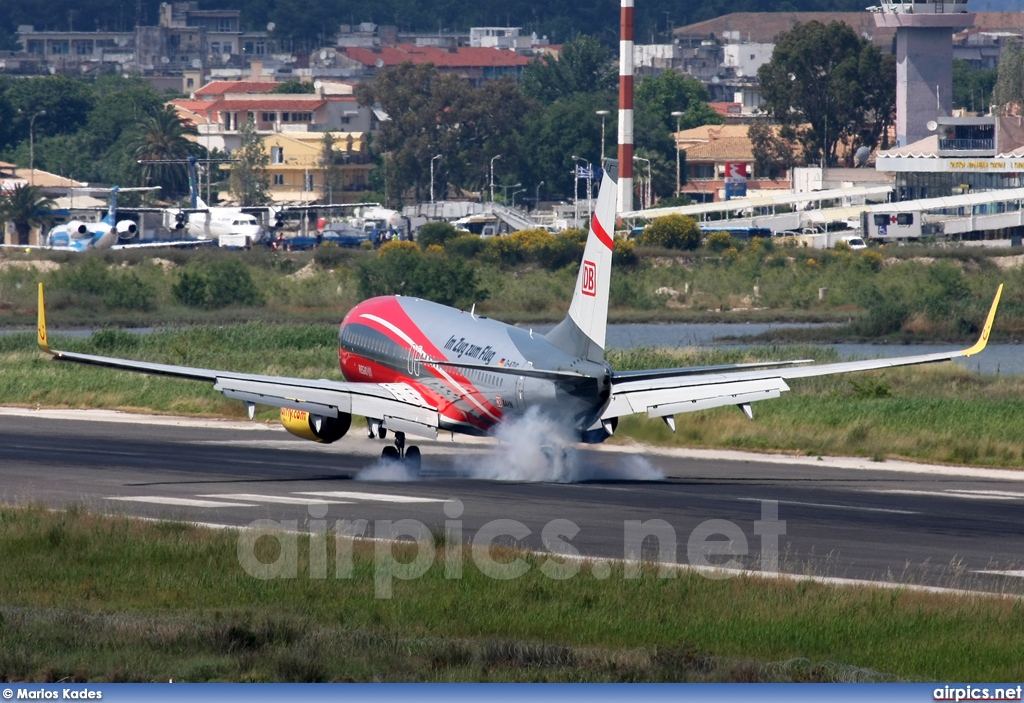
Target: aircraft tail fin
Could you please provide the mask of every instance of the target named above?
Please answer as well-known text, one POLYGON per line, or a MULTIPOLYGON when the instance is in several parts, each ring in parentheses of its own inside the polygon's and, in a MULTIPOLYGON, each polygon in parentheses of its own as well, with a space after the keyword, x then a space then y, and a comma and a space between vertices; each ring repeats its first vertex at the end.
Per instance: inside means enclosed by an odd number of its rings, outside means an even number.
POLYGON ((117 201, 119 188, 115 185, 111 190, 108 205, 108 209, 106 214, 102 220, 104 223, 112 227, 116 226, 117 201))
POLYGON ((606 171, 603 177, 591 223, 582 261, 568 316, 545 337, 549 342, 569 353, 593 361, 603 361, 606 331, 617 199, 617 188, 615 182, 606 171))
POLYGON ((189 185, 191 204, 191 209, 204 209, 208 207, 199 194, 199 189, 197 171, 197 161, 195 157, 188 157, 188 163, 189 185))

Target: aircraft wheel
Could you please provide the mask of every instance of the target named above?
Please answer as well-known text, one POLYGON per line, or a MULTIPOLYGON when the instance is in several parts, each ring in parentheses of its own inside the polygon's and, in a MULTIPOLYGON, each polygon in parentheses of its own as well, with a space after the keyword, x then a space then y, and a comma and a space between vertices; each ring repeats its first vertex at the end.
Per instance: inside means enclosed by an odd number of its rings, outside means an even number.
POLYGON ((383 448, 381 456, 382 460, 389 461, 400 461, 400 456, 397 448, 393 446, 387 446, 383 448))
POLYGON ((405 459, 408 469, 416 474, 419 474, 421 469, 421 454, 419 448, 416 446, 410 446, 406 448, 405 459))

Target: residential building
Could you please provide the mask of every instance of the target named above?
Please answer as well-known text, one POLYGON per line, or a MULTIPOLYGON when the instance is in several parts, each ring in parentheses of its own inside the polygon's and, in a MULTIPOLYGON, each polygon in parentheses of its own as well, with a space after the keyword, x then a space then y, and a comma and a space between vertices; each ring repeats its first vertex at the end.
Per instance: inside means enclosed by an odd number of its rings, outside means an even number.
POLYGON ((447 49, 432 47, 420 47, 407 44, 398 44, 393 46, 366 47, 340 47, 337 51, 337 61, 339 66, 360 69, 361 78, 369 78, 378 70, 408 62, 419 65, 430 63, 435 65, 441 73, 457 75, 466 79, 476 87, 486 81, 508 75, 518 77, 530 59, 513 51, 482 47, 454 47, 447 49))
POLYGON ((361 132, 330 132, 334 142, 333 147, 338 163, 337 191, 329 184, 325 184, 323 161, 323 148, 324 132, 281 132, 263 136, 265 148, 270 157, 268 171, 271 181, 271 195, 275 202, 301 203, 306 202, 332 203, 359 202, 359 195, 369 187, 369 175, 373 167, 368 153, 365 134, 361 132))
POLYGON ((279 94, 267 92, 277 84, 251 81, 213 81, 195 92, 192 99, 171 101, 182 117, 195 124, 199 132, 198 142, 209 150, 232 151, 240 145, 239 127, 251 118, 260 134, 289 133, 315 133, 320 137, 324 131, 336 131, 348 133, 366 133, 377 130, 378 118, 370 108, 360 105, 352 93, 351 84, 318 82, 315 94, 279 94))
POLYGON ((756 173, 752 144, 748 136, 749 124, 727 124, 723 125, 707 125, 675 133, 674 138, 685 159, 685 182, 679 192, 690 196, 694 202, 711 202, 724 199, 725 181, 728 164, 739 163, 744 165, 743 171, 748 174, 747 191, 787 189, 791 186, 787 177, 774 180, 756 173))

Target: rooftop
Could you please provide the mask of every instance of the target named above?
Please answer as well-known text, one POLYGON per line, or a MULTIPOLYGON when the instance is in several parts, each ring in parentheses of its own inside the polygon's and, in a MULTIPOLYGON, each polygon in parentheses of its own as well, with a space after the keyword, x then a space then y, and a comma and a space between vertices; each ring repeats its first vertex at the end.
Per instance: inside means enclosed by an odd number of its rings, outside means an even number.
POLYGON ((338 53, 368 67, 381 66, 395 66, 408 62, 419 64, 431 63, 440 68, 512 67, 528 65, 530 59, 512 51, 486 47, 458 47, 451 50, 434 47, 421 47, 405 44, 397 44, 393 46, 371 47, 340 47, 338 53))

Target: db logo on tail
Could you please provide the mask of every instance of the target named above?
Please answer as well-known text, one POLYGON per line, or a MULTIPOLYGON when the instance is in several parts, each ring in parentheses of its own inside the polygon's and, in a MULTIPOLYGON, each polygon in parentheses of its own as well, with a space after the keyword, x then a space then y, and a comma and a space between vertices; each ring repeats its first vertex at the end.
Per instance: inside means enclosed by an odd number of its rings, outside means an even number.
POLYGON ((596 266, 594 262, 584 260, 582 272, 582 284, 581 291, 584 295, 591 296, 596 296, 596 266))

